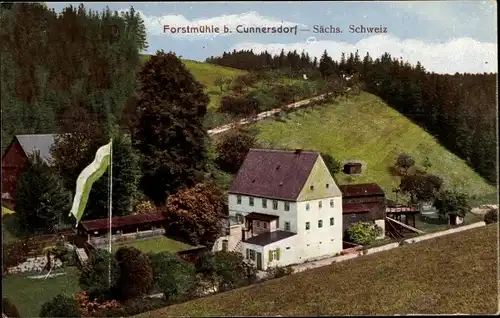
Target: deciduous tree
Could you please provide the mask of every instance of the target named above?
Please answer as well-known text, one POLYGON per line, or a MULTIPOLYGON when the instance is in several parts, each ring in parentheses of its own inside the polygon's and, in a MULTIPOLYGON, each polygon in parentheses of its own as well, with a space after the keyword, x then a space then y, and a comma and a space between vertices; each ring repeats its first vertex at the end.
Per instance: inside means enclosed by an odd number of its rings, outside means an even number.
POLYGON ((206 245, 210 250, 222 230, 222 221, 225 212, 222 194, 214 187, 203 184, 197 184, 195 187, 187 189, 181 190, 177 193, 169 197, 166 207, 167 212, 166 228, 167 232, 188 242, 194 245, 206 245))
POLYGON ((415 165, 415 159, 411 156, 407 154, 403 153, 402 153, 400 154, 399 154, 396 160, 395 166, 402 171, 404 175, 408 175, 408 170, 415 165))
POLYGON ((439 193, 441 189, 443 184, 443 180, 439 177, 435 175, 424 173, 414 173, 416 174, 406 175, 401 178, 401 182, 399 187, 402 192, 410 195, 411 201, 415 203, 433 201, 439 193))
POLYGON ((134 145, 142 155, 143 159, 142 170, 144 175, 141 184, 144 193, 157 204, 161 204, 165 202, 168 195, 174 193, 181 188, 194 186, 203 175, 206 163, 205 143, 206 133, 203 126, 203 119, 206 113, 209 99, 205 92, 202 84, 197 81, 178 57, 173 53, 159 52, 148 61, 139 74, 141 85, 140 98, 138 102, 138 120, 133 133, 134 145))
POLYGON ((177 256, 167 252, 161 252, 153 255, 151 260, 154 274, 154 279, 155 283, 161 290, 167 300, 189 296, 195 288, 196 278, 196 271, 194 265, 183 260, 178 257, 177 256))
POLYGON ((333 156, 328 153, 321 153, 321 156, 330 173, 334 178, 335 176, 335 174, 341 171, 341 166, 340 162, 336 160, 333 156))
POLYGON ((438 209, 438 213, 442 216, 446 217, 450 215, 456 215, 463 218, 471 209, 468 196, 464 192, 454 189, 452 190, 447 190, 441 191, 435 201, 434 206, 438 209))
POLYGON ((224 135, 220 141, 216 144, 217 161, 222 170, 231 173, 236 173, 242 164, 249 150, 257 145, 257 139, 254 132, 246 130, 234 130, 224 135))
POLYGON ((150 291, 153 281, 153 271, 149 257, 134 247, 122 247, 117 251, 115 256, 119 266, 120 272, 116 287, 122 298, 126 300, 133 299, 146 294, 150 291))

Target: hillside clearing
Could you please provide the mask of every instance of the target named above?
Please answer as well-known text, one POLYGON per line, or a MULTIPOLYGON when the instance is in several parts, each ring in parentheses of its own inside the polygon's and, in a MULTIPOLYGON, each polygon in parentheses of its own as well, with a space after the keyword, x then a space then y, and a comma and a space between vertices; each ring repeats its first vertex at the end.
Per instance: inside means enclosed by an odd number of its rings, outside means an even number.
POLYGON ((353 315, 435 314, 439 313, 492 314, 498 310, 497 275, 497 224, 481 228, 469 230, 371 255, 265 282, 255 285, 203 298, 145 313, 135 316, 141 318, 167 316, 256 316, 353 315))
MULTIPOLYGON (((216 79, 219 77, 226 79, 228 78, 233 80, 241 75, 247 74, 246 71, 225 67, 212 64, 183 59, 182 61, 197 80, 205 86, 205 92, 209 95, 210 101, 208 108, 218 108, 220 103, 221 94, 220 93, 220 88, 214 84, 216 79)), ((142 55, 141 59, 146 62, 150 56, 148 55, 142 55)))
POLYGON ((399 153, 407 153, 415 158, 417 167, 421 165, 427 155, 432 165, 428 172, 441 176, 449 186, 464 188, 471 196, 480 197, 491 196, 496 192, 495 187, 488 184, 462 160, 440 145, 435 138, 375 96, 367 93, 363 93, 346 101, 330 104, 312 109, 300 109, 279 120, 267 119, 254 125, 260 130, 258 138, 271 147, 292 149, 299 148, 315 150, 328 153, 341 162, 345 160, 359 160, 365 163, 364 170, 361 176, 350 176, 340 173, 336 176, 340 184, 372 182, 378 183, 384 188, 387 197, 394 198, 393 188, 399 186, 399 177, 393 176, 391 170, 399 153))

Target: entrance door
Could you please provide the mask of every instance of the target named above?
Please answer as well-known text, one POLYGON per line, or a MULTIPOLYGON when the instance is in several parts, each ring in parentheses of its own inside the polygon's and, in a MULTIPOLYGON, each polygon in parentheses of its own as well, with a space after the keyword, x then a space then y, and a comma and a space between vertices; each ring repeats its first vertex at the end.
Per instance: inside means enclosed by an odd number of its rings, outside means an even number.
POLYGON ((262 270, 262 253, 258 252, 256 253, 257 261, 257 268, 258 270, 262 270))
POLYGON ((228 249, 228 240, 223 240, 222 243, 222 249, 223 251, 227 251, 228 249))

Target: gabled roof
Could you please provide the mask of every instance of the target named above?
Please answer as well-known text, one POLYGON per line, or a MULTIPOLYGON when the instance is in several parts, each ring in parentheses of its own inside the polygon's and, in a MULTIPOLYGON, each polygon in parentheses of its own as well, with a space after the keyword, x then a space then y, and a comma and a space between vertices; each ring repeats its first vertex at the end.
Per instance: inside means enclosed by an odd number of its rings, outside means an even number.
POLYGON ((339 185, 339 189, 341 190, 343 197, 353 197, 364 196, 381 195, 385 194, 384 190, 376 183, 368 183, 364 184, 357 184, 339 185))
POLYGON ((319 156, 319 152, 307 151, 279 150, 271 149, 250 149, 231 186, 229 190, 230 194, 237 194, 289 201, 295 201, 303 188, 316 161, 319 156))
POLYGON ((25 154, 28 156, 32 154, 36 151, 39 151, 42 159, 49 165, 52 159, 50 150, 54 142, 55 134, 31 134, 29 135, 15 135, 14 138, 17 139, 25 154))

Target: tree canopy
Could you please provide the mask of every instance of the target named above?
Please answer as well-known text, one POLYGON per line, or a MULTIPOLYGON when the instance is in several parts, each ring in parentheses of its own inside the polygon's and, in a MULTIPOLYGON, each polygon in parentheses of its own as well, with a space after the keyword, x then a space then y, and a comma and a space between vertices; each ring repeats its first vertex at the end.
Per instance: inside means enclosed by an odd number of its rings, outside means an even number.
POLYGON ((35 234, 56 232, 58 224, 68 220, 68 216, 70 208, 70 199, 69 194, 63 187, 61 182, 41 157, 39 151, 29 155, 29 165, 22 173, 18 179, 16 191, 16 213, 19 229, 28 234, 35 234))
POLYGON ((144 193, 157 204, 165 203, 167 196, 174 193, 181 188, 194 186, 202 178, 206 163, 205 141, 207 134, 203 126, 203 119, 206 113, 209 99, 205 92, 202 84, 197 81, 178 57, 173 53, 166 53, 159 51, 156 55, 152 56, 144 66, 139 75, 141 87, 138 103, 138 119, 133 134, 134 145, 142 155, 142 169, 143 175, 141 186, 144 193))

